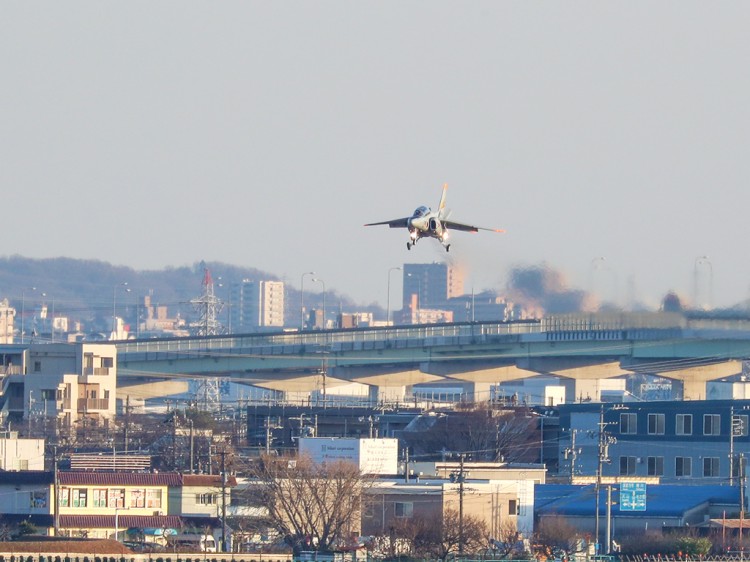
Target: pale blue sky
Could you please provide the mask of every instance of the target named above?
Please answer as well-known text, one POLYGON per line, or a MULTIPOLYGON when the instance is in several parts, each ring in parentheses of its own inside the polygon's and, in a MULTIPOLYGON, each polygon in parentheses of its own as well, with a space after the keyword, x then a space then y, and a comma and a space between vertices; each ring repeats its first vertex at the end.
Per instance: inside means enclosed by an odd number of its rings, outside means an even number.
POLYGON ((427 239, 407 253, 405 231, 362 227, 364 223, 404 216, 421 204, 437 206, 441 185, 447 181, 452 218, 509 231, 505 235, 454 233, 450 257, 466 265, 469 288, 503 288, 510 266, 544 262, 565 272, 574 287, 594 287, 624 301, 627 287, 653 304, 670 288, 692 297, 696 258, 707 254, 711 264, 697 266, 706 288, 711 267, 715 305, 728 305, 749 297, 750 263, 746 256, 750 168, 749 4, 745 2, 419 2, 96 2, 3 2, 0 20, 0 183, 3 195, 3 255, 92 258, 149 270, 210 260, 261 268, 299 286, 300 274, 314 269, 327 285, 363 303, 386 300, 388 269, 403 263, 440 260, 446 255, 437 243, 427 239))

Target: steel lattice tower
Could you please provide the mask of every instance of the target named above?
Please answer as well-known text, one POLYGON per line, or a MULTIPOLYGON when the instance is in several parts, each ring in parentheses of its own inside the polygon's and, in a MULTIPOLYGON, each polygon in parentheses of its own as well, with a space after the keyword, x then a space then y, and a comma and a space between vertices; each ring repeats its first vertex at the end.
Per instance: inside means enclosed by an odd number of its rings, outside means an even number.
POLYGON ((223 308, 223 302, 214 293, 214 285, 209 269, 204 267, 204 277, 202 283, 202 295, 190 301, 199 317, 198 321, 191 323, 194 335, 202 336, 215 335, 222 333, 222 328, 218 320, 218 316, 223 308))
MULTIPOLYGON (((217 319, 223 307, 223 303, 214 293, 214 284, 209 269, 204 266, 204 275, 202 283, 202 292, 201 296, 190 301, 199 317, 197 321, 190 324, 194 335, 203 336, 218 335, 224 330, 217 319)), ((191 385, 193 391, 195 406, 207 411, 217 410, 220 402, 220 379, 216 377, 207 377, 200 380, 194 381, 191 385)))

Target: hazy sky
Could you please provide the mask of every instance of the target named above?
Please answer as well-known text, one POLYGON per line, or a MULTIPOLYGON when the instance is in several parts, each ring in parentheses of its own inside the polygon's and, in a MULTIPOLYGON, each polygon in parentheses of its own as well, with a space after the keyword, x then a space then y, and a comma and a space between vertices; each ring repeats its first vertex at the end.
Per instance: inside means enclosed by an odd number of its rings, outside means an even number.
MULTIPOLYGON (((453 233, 450 258, 467 266, 467 288, 504 288, 510 267, 544 262, 565 272, 572 286, 595 289, 622 302, 631 294, 653 303, 671 289, 692 297, 695 271, 705 301, 713 279, 713 304, 728 305, 749 298, 750 262, 746 249, 750 203, 750 33, 750 2, 347 2, 148 2, 2 2, 0 14, 0 181, 4 213, 1 255, 90 258, 146 269, 185 265, 205 259, 261 268, 299 287, 301 273, 314 270, 327 286, 365 303, 386 301, 388 269, 405 263, 440 261, 447 256, 436 241, 424 240, 408 253, 406 231, 361 225, 407 215, 418 205, 437 206, 442 183, 448 182, 452 219, 507 229, 507 235, 453 233)), ((392 298, 401 287, 394 274, 392 298)))

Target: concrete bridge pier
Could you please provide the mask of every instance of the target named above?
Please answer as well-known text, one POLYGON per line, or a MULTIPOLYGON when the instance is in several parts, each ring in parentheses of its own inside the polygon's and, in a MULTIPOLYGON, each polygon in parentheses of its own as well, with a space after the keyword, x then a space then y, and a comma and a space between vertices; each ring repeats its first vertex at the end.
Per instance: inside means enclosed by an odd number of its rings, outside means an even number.
POLYGON ((485 402, 491 399, 491 388, 506 382, 533 377, 539 373, 520 368, 514 364, 501 364, 484 361, 463 362, 445 361, 433 361, 421 364, 420 369, 424 372, 441 377, 447 382, 459 383, 466 401, 475 402, 485 402))
POLYGON ((531 357, 519 361, 519 365, 535 371, 555 376, 562 377, 561 383, 566 389, 565 399, 568 404, 582 400, 601 401, 601 389, 613 386, 603 383, 603 379, 609 379, 629 374, 632 372, 622 368, 619 361, 614 361, 610 358, 594 359, 584 359, 561 357, 531 357))
POLYGON ((717 363, 695 366, 677 370, 663 371, 654 374, 670 379, 680 381, 683 388, 682 400, 705 400, 707 396, 706 383, 710 381, 738 374, 742 372, 742 362, 737 360, 731 360, 717 363))
POLYGON ((335 367, 329 369, 331 375, 338 379, 359 383, 369 387, 369 404, 376 405, 383 402, 404 402, 407 388, 416 384, 431 382, 442 379, 442 377, 432 375, 421 371, 413 365, 405 365, 401 366, 371 366, 335 367))

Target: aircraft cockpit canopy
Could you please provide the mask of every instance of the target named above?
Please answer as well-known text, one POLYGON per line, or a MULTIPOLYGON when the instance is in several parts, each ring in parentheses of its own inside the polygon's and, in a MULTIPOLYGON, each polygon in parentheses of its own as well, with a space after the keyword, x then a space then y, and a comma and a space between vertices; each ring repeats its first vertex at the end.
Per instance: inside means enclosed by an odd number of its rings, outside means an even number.
POLYGON ((430 212, 429 208, 425 206, 420 206, 414 211, 413 216, 414 217, 422 217, 426 215, 430 212))

